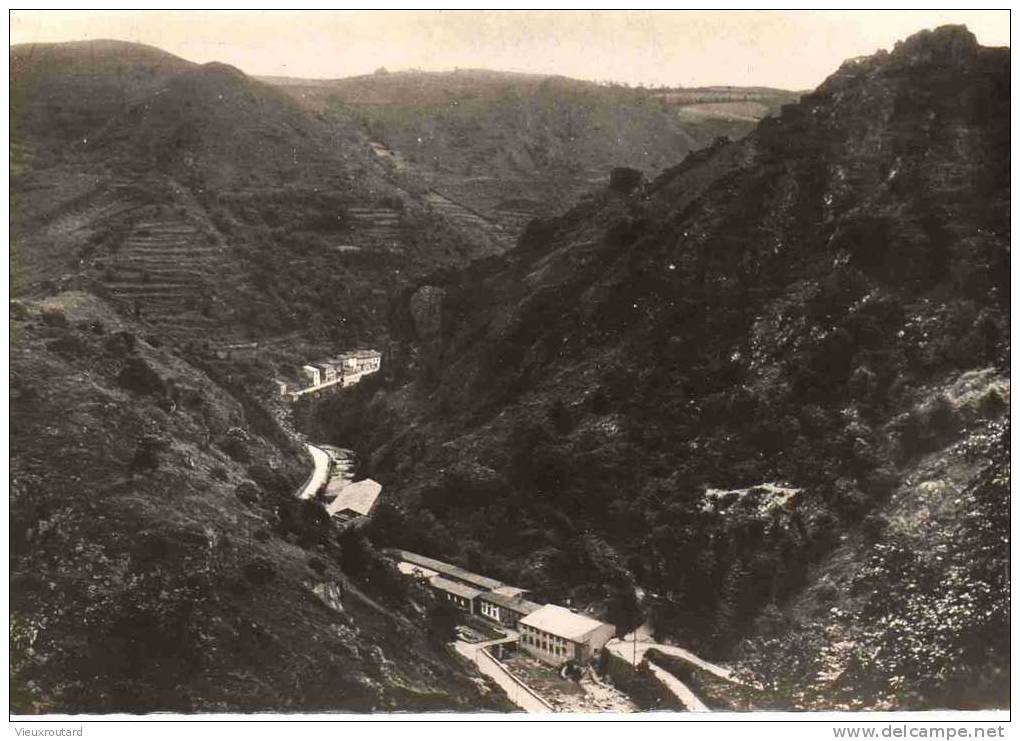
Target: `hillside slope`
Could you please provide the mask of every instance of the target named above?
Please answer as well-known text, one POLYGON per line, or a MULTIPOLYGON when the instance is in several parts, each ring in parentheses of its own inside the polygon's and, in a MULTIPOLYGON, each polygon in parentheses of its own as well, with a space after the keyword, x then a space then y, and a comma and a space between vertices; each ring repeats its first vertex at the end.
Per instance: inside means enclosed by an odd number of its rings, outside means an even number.
MULTIPOLYGON (((1009 361, 1009 51, 979 47, 967 29, 947 27, 913 36, 887 52, 848 62, 818 88, 743 139, 698 152, 645 186, 623 180, 559 217, 531 224, 514 252, 459 273, 438 275, 394 309, 395 328, 408 342, 406 367, 393 369, 388 385, 304 411, 307 428, 360 449, 375 477, 402 496, 403 506, 376 518, 374 539, 452 558, 562 600, 599 605, 621 628, 647 617, 657 632, 719 657, 734 658, 740 638, 762 631, 761 616, 802 599, 820 605, 804 587, 832 569, 815 568, 849 537, 868 532, 920 557, 943 514, 977 520, 1002 491, 963 496, 955 509, 921 508, 913 494, 927 456, 943 455, 955 481, 922 489, 935 499, 959 491, 983 491, 1008 474, 1001 449, 992 445, 967 464, 954 450, 972 435, 993 440, 1006 423, 1009 361), (915 516, 924 522, 908 539, 897 522, 915 516), (639 610, 634 592, 648 596, 639 610), (964 397, 950 390, 973 385, 964 397)), ((865 707, 996 706, 1007 701, 1007 591, 994 574, 1005 556, 1002 523, 994 520, 972 546, 977 571, 954 571, 962 556, 928 563, 923 587, 869 563, 868 549, 842 552, 860 591, 904 601, 916 589, 946 590, 964 603, 969 589, 983 590, 981 609, 962 611, 952 632, 928 623, 912 639, 928 663, 878 662, 866 678, 839 671, 865 707)), ((868 650, 896 644, 895 635, 874 607, 868 650)), ((797 707, 803 690, 786 688, 782 703, 797 707)), ((742 654, 749 668, 765 653, 760 646, 742 654)), ((822 691, 811 701, 832 706, 840 701, 822 691)))
POLYGON ((440 710, 508 709, 508 705, 471 674, 465 663, 430 637, 425 609, 400 575, 356 539, 339 539, 320 506, 293 498, 307 471, 303 450, 267 413, 236 398, 202 370, 138 336, 137 329, 89 294, 70 292, 36 303, 15 303, 12 323, 11 572, 11 711, 21 713, 440 710))
POLYGON ((10 76, 12 140, 21 144, 28 137, 48 144, 34 153, 46 157, 46 149, 86 138, 113 116, 128 110, 154 93, 172 77, 194 68, 193 64, 154 47, 109 40, 55 44, 29 44, 12 46, 10 52, 10 76))
POLYGON ((722 136, 742 137, 762 117, 795 97, 786 91, 757 89, 695 90, 672 93, 599 84, 562 77, 481 70, 459 69, 453 72, 399 71, 335 80, 310 81, 269 78, 311 111, 351 115, 363 121, 372 139, 392 152, 396 167, 421 179, 448 198, 464 204, 517 234, 530 218, 553 215, 569 207, 583 194, 605 183, 612 166, 629 166, 652 173, 722 136), (733 97, 744 104, 739 116, 732 115, 733 97), (714 101, 716 108, 705 108, 706 101, 714 101))
POLYGON ((13 259, 16 292, 37 296, 63 288, 84 288, 103 296, 157 333, 177 340, 202 338, 208 343, 298 335, 314 344, 384 342, 386 296, 408 276, 496 253, 505 247, 498 232, 455 224, 417 192, 411 192, 380 164, 357 124, 331 119, 328 124, 277 90, 223 64, 194 65, 146 47, 108 42, 11 48, 15 164, 12 171, 13 259))

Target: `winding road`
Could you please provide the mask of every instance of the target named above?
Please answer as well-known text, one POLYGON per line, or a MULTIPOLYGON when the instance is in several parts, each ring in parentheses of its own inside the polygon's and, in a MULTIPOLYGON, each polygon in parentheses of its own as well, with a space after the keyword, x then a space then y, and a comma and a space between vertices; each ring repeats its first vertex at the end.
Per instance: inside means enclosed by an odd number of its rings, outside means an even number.
POLYGON ((323 450, 310 444, 305 444, 314 462, 314 468, 311 475, 303 488, 298 495, 300 499, 311 499, 327 482, 329 477, 331 460, 329 455, 323 450))

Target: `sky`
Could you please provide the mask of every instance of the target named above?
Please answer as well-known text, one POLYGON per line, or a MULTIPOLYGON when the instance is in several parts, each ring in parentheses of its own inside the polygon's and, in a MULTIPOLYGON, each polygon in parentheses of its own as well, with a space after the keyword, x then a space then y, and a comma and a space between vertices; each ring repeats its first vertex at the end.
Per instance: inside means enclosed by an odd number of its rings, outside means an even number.
POLYGON ((11 44, 105 38, 147 43, 194 62, 221 61, 253 75, 334 78, 370 73, 378 68, 439 70, 479 68, 563 75, 576 78, 653 85, 762 85, 798 90, 816 87, 846 59, 876 52, 921 29, 954 22, 967 25, 983 45, 1009 45, 1009 11, 380 11, 10 11, 11 44))

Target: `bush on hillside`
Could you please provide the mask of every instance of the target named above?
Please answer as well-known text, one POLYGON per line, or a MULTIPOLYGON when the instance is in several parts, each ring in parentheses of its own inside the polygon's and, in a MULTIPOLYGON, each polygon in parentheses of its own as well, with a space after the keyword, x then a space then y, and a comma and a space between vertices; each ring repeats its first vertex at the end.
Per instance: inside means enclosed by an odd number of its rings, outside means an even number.
POLYGON ((121 387, 138 394, 161 395, 166 392, 166 384, 160 375, 148 365, 142 357, 134 356, 127 359, 117 377, 117 382, 121 387))

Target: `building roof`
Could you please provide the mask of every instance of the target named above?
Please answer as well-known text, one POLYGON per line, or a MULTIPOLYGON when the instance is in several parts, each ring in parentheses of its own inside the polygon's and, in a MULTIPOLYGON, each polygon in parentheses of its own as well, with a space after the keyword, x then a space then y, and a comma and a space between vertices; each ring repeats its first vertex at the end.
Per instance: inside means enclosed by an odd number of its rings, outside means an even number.
POLYGON ((397 568, 401 573, 414 576, 421 576, 426 578, 430 578, 437 575, 434 571, 418 565, 403 561, 397 562, 397 568))
POLYGON ((509 597, 518 597, 528 593, 531 590, 529 590, 505 584, 492 590, 494 593, 509 597))
POLYGON ((475 598, 482 594, 481 590, 474 588, 446 578, 440 574, 429 579, 430 584, 436 588, 470 600, 475 598))
POLYGON ((544 606, 521 619, 520 624, 529 626, 535 629, 570 640, 580 640, 597 628, 608 625, 590 617, 573 612, 561 606, 549 604, 544 606))
POLYGON ((381 492, 382 486, 377 482, 371 479, 364 480, 351 484, 343 488, 334 500, 326 507, 328 514, 333 515, 346 510, 350 510, 362 515, 368 515, 381 492))
POLYGON ((326 498, 333 497, 335 499, 339 497, 348 486, 352 486, 349 478, 343 476, 331 475, 331 476, 324 490, 324 494, 326 498))
POLYGON ((470 584, 483 590, 491 590, 503 586, 502 582, 473 573, 457 566, 408 551, 398 549, 393 551, 394 555, 405 561, 419 565, 437 572, 447 577, 470 584))
POLYGON ((480 599, 520 614, 527 615, 536 611, 542 607, 542 605, 517 596, 509 596, 502 594, 497 591, 491 591, 481 595, 480 599))
POLYGON ((352 357, 362 359, 381 357, 381 352, 371 349, 365 350, 354 350, 342 353, 337 357, 342 358, 347 358, 352 357))

